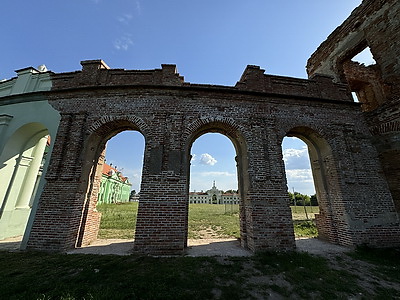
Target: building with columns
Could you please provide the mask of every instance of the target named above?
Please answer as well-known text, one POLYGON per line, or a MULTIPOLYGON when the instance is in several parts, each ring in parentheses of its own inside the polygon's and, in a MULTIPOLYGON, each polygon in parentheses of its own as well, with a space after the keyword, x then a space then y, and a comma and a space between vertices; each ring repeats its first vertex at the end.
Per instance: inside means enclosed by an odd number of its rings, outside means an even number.
POLYGON ((0 239, 23 235, 32 211, 36 209, 38 198, 45 183, 44 177, 53 147, 52 141, 56 134, 60 118, 59 114, 40 93, 51 89, 50 72, 43 66, 37 68, 26 68, 16 71, 18 76, 5 81, 0 82, 0 239))
POLYGON ((238 193, 225 193, 221 190, 218 189, 215 184, 214 180, 212 188, 204 192, 203 191, 199 192, 190 192, 189 195, 189 203, 192 204, 239 204, 240 199, 238 193))
POLYGON ((103 167, 102 176, 100 187, 100 191, 98 197, 98 204, 107 203, 115 203, 130 202, 130 192, 132 186, 128 179, 128 177, 124 177, 120 171, 108 164, 104 163, 103 167))

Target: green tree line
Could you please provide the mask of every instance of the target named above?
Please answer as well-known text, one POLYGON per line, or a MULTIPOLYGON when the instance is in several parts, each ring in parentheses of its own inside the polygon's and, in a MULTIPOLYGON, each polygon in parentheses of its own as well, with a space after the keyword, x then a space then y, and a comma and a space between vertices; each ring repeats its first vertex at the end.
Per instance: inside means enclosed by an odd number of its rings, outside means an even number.
POLYGON ((289 191, 288 193, 289 197, 289 202, 291 206, 297 205, 298 206, 304 205, 309 206, 318 206, 318 202, 317 199, 316 194, 315 194, 311 196, 302 194, 298 192, 295 192, 293 193, 289 191))

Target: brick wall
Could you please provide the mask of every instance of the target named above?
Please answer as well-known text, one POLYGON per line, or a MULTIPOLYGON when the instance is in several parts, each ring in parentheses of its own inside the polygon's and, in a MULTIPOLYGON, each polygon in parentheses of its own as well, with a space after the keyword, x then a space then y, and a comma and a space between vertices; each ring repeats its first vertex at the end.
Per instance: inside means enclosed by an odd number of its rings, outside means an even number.
POLYGON ((98 182, 96 172, 101 164, 104 145, 109 138, 124 130, 137 130, 143 134, 146 142, 135 241, 135 251, 153 254, 178 254, 183 252, 187 242, 188 200, 190 148, 196 138, 207 132, 219 132, 231 138, 237 152, 240 204, 241 244, 254 251, 269 250, 289 250, 295 247, 293 228, 288 200, 281 144, 285 135, 296 135, 308 143, 322 211, 317 220, 321 236, 334 243, 351 246, 363 243, 384 246, 399 245, 399 220, 372 141, 372 137, 359 104, 352 102, 346 85, 333 83, 329 76, 317 76, 309 80, 267 75, 257 67, 249 65, 236 87, 226 87, 190 84, 183 81, 183 77, 176 73, 175 66, 163 65, 162 70, 144 71, 111 70, 101 61, 82 62, 83 71, 53 75, 53 90, 47 93, 49 103, 63 114, 46 178, 48 182, 42 195, 28 244, 28 248, 60 251, 86 244, 95 237, 98 229, 99 216, 95 210, 98 182))
POLYGON ((400 142, 400 82, 400 2, 396 0, 379 1, 371 0, 364 0, 361 5, 352 12, 351 16, 330 35, 321 45, 308 61, 307 70, 310 76, 317 74, 325 74, 333 76, 337 81, 348 84, 350 89, 358 94, 369 129, 373 136, 372 141, 378 151, 378 155, 398 213, 400 214, 400 142), (368 67, 351 61, 352 57, 365 48, 369 47, 377 64, 368 67))

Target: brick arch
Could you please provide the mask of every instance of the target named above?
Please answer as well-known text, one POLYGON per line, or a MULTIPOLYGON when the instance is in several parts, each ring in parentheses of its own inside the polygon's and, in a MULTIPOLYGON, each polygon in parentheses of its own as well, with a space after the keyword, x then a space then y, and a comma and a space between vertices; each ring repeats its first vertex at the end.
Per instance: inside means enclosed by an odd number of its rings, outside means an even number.
POLYGON ((200 136, 205 133, 213 132, 217 132, 225 135, 233 141, 238 140, 247 140, 245 134, 246 131, 243 126, 239 125, 235 120, 231 118, 221 117, 204 117, 196 120, 187 125, 185 129, 183 134, 183 138, 186 143, 186 148, 190 147, 194 140, 200 136))
MULTIPOLYGON (((230 139, 234 146, 236 151, 238 167, 238 173, 245 173, 248 167, 248 162, 245 154, 248 149, 247 140, 248 140, 245 134, 246 130, 234 120, 231 118, 221 118, 210 117, 206 118, 199 118, 191 123, 184 129, 183 140, 185 143, 185 149, 186 156, 190 156, 190 150, 194 141, 203 134, 210 133, 219 133, 224 135, 230 139)), ((246 188, 242 192, 243 196, 248 188, 247 185, 248 178, 242 178, 244 184, 246 184, 246 188)), ((239 184, 240 186, 240 179, 239 184)))
POLYGON ((108 140, 120 132, 127 130, 135 130, 139 132, 143 135, 146 142, 150 132, 149 126, 139 117, 132 115, 122 116, 108 115, 102 117, 91 124, 88 128, 84 142, 83 159, 84 161, 89 162, 97 161, 103 154, 104 148, 108 140))
POLYGON ((388 122, 379 124, 379 125, 372 126, 370 127, 370 131, 372 135, 381 135, 387 133, 395 132, 399 132, 400 130, 400 121, 390 121, 388 122))
MULTIPOLYGON (((342 213, 345 209, 343 203, 343 194, 340 186, 338 165, 335 159, 329 141, 323 135, 324 131, 317 127, 317 129, 306 126, 296 126, 286 131, 285 136, 297 137, 308 145, 308 151, 315 188, 319 204, 320 211, 316 218, 316 224, 318 229, 319 237, 320 238, 336 244, 346 244, 349 239, 347 235, 347 229, 343 224, 347 221, 340 219, 343 217, 342 213)), ((280 139, 283 140, 284 136, 280 139)))
POLYGON ((318 141, 325 143, 328 147, 328 143, 327 136, 323 129, 319 126, 310 126, 306 125, 308 126, 293 126, 288 130, 286 132, 284 136, 299 136, 300 138, 309 140, 311 142, 318 143, 318 141))
MULTIPOLYGON (((219 133, 229 138, 231 141, 236 151, 237 174, 238 180, 238 186, 240 197, 239 205, 241 245, 244 247, 248 247, 248 242, 247 238, 248 232, 247 226, 251 226, 246 220, 246 212, 244 203, 249 192, 249 188, 250 184, 249 180, 248 169, 249 162, 246 154, 248 150, 247 141, 245 134, 245 128, 240 125, 234 120, 232 118, 216 117, 208 117, 206 118, 200 118, 194 121, 187 126, 184 131, 183 138, 185 142, 185 151, 187 158, 187 191, 189 191, 190 175, 190 152, 193 142, 202 135, 208 133, 219 133)), ((187 221, 188 217, 186 214, 186 231, 187 229, 187 221)), ((187 199, 186 203, 189 203, 189 199, 187 199)))
MULTIPOLYGON (((83 159, 83 164, 87 164, 87 168, 83 168, 83 170, 89 170, 93 166, 93 162, 97 162, 99 158, 101 159, 104 154, 105 145, 110 138, 123 131, 128 130, 135 130, 139 132, 143 135, 146 142, 150 132, 150 128, 141 118, 132 115, 126 116, 107 115, 102 117, 89 126, 87 132, 84 142, 83 159)), ((83 173, 83 177, 87 176, 87 174, 83 173)))
POLYGON ((150 131, 149 127, 142 119, 138 117, 133 115, 120 116, 110 115, 106 115, 108 116, 103 116, 99 119, 92 123, 87 130, 87 134, 90 135, 94 133, 98 135, 105 131, 110 130, 108 131, 113 131, 113 128, 118 127, 127 128, 125 127, 130 125, 127 125, 131 123, 132 129, 136 130, 142 133, 145 137, 150 131))
POLYGON ((321 138, 327 140, 329 135, 325 128, 319 124, 304 124, 304 122, 295 122, 291 123, 289 122, 285 124, 279 124, 282 125, 280 128, 277 128, 277 132, 278 138, 282 142, 283 138, 294 132, 299 132, 297 133, 303 132, 303 135, 308 136, 312 136, 321 138))
POLYGON ((83 208, 83 212, 76 244, 78 246, 87 245, 97 238, 97 234, 99 227, 100 217, 99 213, 95 210, 97 203, 97 197, 99 190, 101 178, 101 172, 105 158, 105 146, 108 140, 120 132, 127 130, 136 130, 144 136, 146 144, 146 135, 149 131, 147 124, 141 118, 134 116, 115 116, 109 115, 102 117, 91 125, 87 131, 88 135, 84 142, 83 159, 83 165, 81 177, 81 183, 78 192, 78 198, 82 199, 83 208))

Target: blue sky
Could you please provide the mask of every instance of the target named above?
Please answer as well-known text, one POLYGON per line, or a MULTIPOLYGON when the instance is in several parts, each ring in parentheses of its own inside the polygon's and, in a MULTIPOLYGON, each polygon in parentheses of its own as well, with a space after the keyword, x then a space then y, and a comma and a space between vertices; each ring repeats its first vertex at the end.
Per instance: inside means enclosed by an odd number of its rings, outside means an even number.
POLYGON ((216 181, 216 187, 225 191, 231 189, 237 190, 237 180, 236 163, 235 159, 236 153, 233 144, 228 138, 221 134, 215 133, 208 133, 200 137, 193 143, 191 151, 192 158, 191 163, 191 171, 190 190, 195 191, 207 190, 211 188, 214 180, 216 181))
MULTIPOLYGON (((305 66, 308 58, 323 40, 360 4, 362 0, 282 0, 278 1, 266 0, 241 1, 237 0, 205 0, 201 1, 165 0, 76 0, 65 1, 54 0, 17 1, 3 0, 0 21, 2 30, 0 48, 0 79, 7 79, 15 76, 14 70, 31 66, 36 67, 44 63, 53 72, 81 70, 80 61, 90 59, 102 59, 112 68, 139 69, 158 69, 162 63, 176 64, 179 72, 189 82, 234 85, 248 64, 260 65, 269 74, 306 78, 305 66)), ((191 189, 205 190, 211 187, 212 180, 216 180, 218 187, 222 189, 235 188, 236 181, 229 183, 230 178, 236 179, 235 170, 224 159, 229 157, 233 147, 229 140, 222 138, 218 143, 223 151, 210 147, 216 137, 208 134, 194 143, 192 151, 198 160, 192 162, 192 175, 199 174, 192 181, 191 189), (206 172, 213 177, 202 176, 206 172)), ((125 139, 118 136, 119 149, 132 149, 128 156, 141 163, 130 165, 120 158, 126 156, 112 150, 112 139, 109 144, 107 158, 108 162, 114 161, 133 182, 136 190, 140 174, 143 151, 138 154, 142 138, 138 133, 125 139)), ((304 170, 304 145, 290 139, 284 145, 284 157, 290 170, 304 170)), ((289 180, 289 187, 308 194, 313 193, 307 178, 307 171, 289 171, 294 180, 289 180)))

